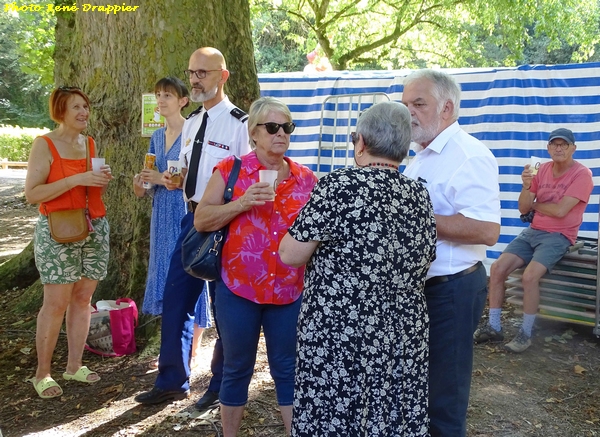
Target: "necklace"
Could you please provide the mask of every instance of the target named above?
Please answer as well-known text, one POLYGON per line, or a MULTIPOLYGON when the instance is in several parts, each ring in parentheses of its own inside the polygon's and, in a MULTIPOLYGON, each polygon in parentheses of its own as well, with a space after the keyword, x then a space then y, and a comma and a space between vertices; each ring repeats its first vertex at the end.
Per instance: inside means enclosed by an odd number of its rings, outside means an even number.
POLYGON ((390 168, 396 170, 398 170, 399 167, 396 165, 391 164, 387 163, 375 162, 373 162, 368 164, 364 167, 375 167, 390 168))

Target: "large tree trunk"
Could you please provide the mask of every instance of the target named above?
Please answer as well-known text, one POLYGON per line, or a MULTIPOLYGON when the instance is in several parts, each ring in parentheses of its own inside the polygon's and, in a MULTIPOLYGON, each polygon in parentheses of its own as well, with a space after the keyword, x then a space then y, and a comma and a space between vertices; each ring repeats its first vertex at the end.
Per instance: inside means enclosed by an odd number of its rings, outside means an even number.
MULTIPOLYGON (((111 257, 108 277, 100 284, 94 299, 130 296, 140 304, 145 287, 148 253, 149 221, 151 207, 149 199, 137 200, 132 193, 132 176, 141 169, 150 139, 140 137, 141 119, 141 94, 153 91, 154 84, 159 78, 169 75, 183 78, 183 70, 187 68, 190 54, 201 46, 213 46, 222 51, 225 56, 231 75, 226 89, 231 100, 244 109, 260 95, 254 61, 250 25, 249 6, 247 0, 161 0, 137 2, 142 5, 135 11, 112 14, 80 10, 74 13, 57 14, 55 65, 55 81, 57 86, 79 86, 90 96, 92 108, 88 133, 96 139, 99 155, 105 157, 112 170, 114 177, 104 198, 108 211, 107 215, 111 228, 111 257)), ((106 5, 106 1, 88 0, 91 5, 106 5)))

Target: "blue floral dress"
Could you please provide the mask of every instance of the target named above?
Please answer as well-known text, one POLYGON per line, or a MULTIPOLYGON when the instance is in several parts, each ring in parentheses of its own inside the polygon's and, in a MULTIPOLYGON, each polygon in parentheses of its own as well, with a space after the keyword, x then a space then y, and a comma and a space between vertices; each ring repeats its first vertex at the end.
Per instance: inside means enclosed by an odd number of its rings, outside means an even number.
MULTIPOLYGON (((153 195, 150 234, 150 254, 145 295, 142 310, 144 314, 162 315, 164 289, 171 256, 181 229, 181 221, 186 212, 185 205, 181 190, 170 191, 160 185, 155 185, 152 190, 153 195)), ((156 154, 156 170, 162 173, 167 169, 167 160, 178 160, 181 147, 181 136, 179 136, 165 155, 166 144, 165 127, 154 132, 151 138, 148 152, 156 154)))

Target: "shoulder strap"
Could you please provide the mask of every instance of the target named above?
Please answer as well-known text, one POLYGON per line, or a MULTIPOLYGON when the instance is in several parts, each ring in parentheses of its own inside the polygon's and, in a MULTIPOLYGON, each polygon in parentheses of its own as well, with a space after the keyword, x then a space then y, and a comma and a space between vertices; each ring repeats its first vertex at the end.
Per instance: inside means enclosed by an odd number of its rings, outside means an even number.
POLYGON ((229 176, 226 188, 224 194, 224 203, 230 202, 233 195, 233 189, 237 180, 241 166, 241 159, 234 155, 234 160, 233 167, 229 176))
POLYGON ((45 135, 42 135, 41 138, 43 138, 47 143, 52 156, 54 161, 60 160, 60 156, 55 146, 50 138, 45 135))
POLYGON ((203 107, 204 106, 200 106, 200 107, 190 113, 186 118, 187 119, 189 119, 197 115, 202 111, 203 107))
POLYGON ((230 111, 230 114, 241 122, 243 123, 247 121, 249 117, 248 116, 244 111, 239 108, 235 107, 230 111))
POLYGON ((96 157, 97 155, 95 149, 95 142, 92 136, 87 136, 87 142, 89 149, 88 154, 88 158, 91 157, 96 157))

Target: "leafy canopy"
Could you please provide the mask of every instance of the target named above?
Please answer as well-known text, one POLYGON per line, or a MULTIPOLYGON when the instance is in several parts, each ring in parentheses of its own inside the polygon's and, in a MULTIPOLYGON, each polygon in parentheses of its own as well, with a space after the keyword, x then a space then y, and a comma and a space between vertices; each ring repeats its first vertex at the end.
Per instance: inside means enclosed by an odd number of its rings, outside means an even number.
POLYGON ((379 68, 399 69, 438 65, 442 67, 458 67, 481 66, 485 64, 514 65, 523 59, 523 50, 534 39, 545 38, 547 50, 557 49, 565 45, 573 46, 570 62, 581 62, 589 59, 599 41, 598 30, 599 8, 597 0, 340 0, 271 0, 268 5, 275 10, 286 12, 291 27, 294 22, 303 32, 301 36, 307 40, 314 38, 336 69, 379 68), (488 52, 492 47, 496 49, 490 56, 488 52))

